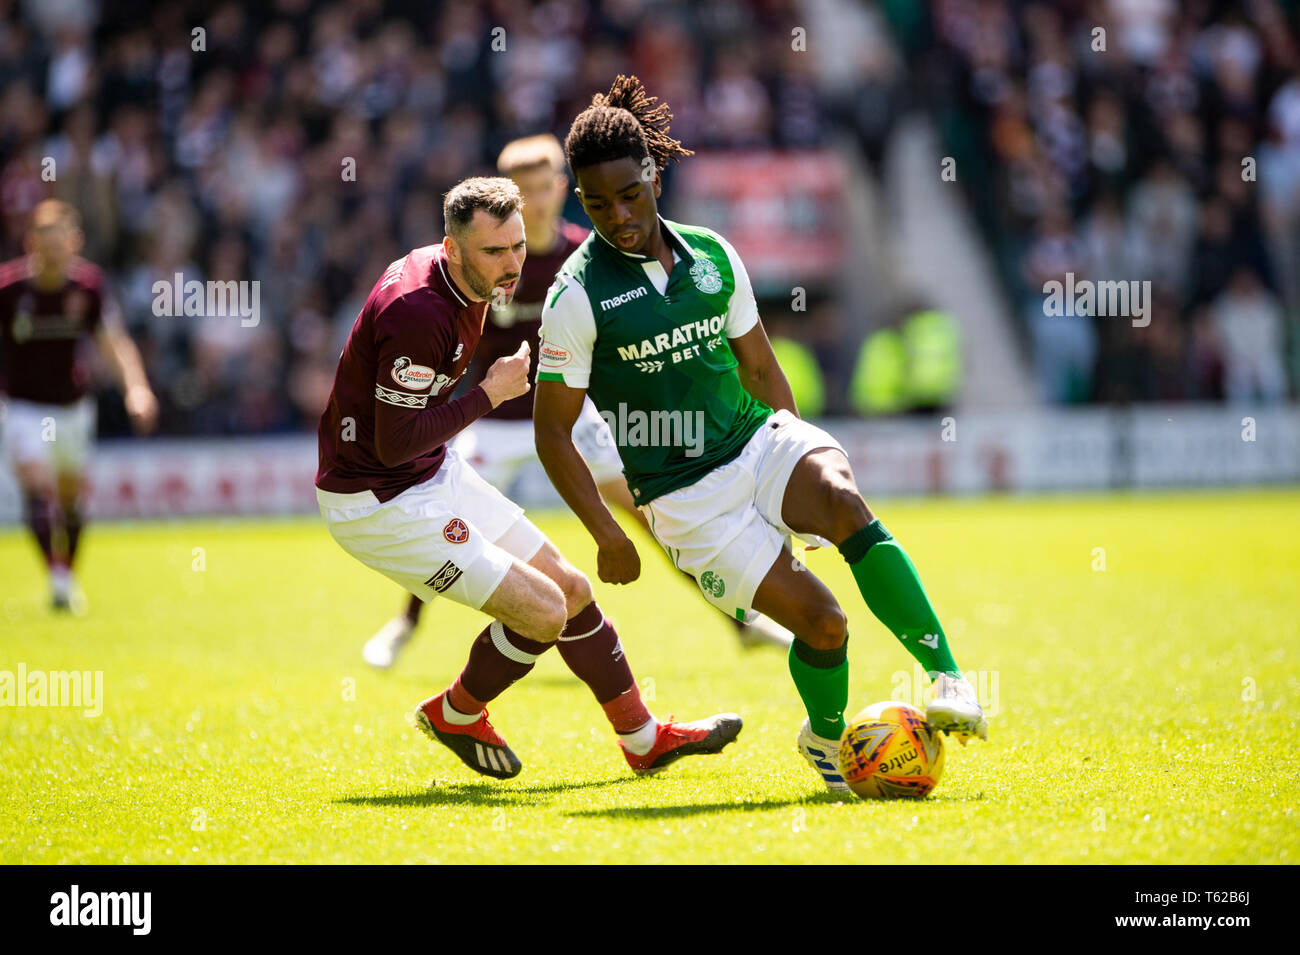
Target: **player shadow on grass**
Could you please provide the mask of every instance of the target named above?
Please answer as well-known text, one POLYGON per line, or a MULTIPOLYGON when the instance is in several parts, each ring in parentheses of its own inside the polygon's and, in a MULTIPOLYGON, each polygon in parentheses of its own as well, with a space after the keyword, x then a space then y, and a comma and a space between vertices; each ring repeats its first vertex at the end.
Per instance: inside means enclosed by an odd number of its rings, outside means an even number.
POLYGON ((534 805, 547 800, 534 797, 613 785, 628 782, 628 777, 619 776, 615 778, 574 783, 565 782, 525 784, 474 782, 455 782, 435 780, 426 791, 403 793, 391 793, 374 796, 349 796, 333 800, 337 804, 378 807, 407 807, 416 808, 447 805, 511 806, 534 805))
POLYGON ((700 803, 681 805, 649 806, 625 806, 586 810, 576 810, 565 814, 577 818, 592 818, 605 817, 654 819, 687 817, 701 814, 740 810, 745 811, 758 811, 782 809, 797 806, 832 804, 839 802, 856 801, 856 797, 823 792, 807 796, 778 799, 700 803))
POLYGON ((832 805, 838 803, 863 806, 886 807, 916 807, 927 803, 984 801, 984 794, 958 797, 933 795, 923 801, 901 800, 863 800, 851 795, 820 792, 805 797, 762 800, 722 802, 681 805, 629 807, 614 807, 602 809, 576 810, 565 815, 577 818, 610 817, 652 819, 679 818, 708 813, 739 810, 748 811, 776 810, 799 806, 832 805))

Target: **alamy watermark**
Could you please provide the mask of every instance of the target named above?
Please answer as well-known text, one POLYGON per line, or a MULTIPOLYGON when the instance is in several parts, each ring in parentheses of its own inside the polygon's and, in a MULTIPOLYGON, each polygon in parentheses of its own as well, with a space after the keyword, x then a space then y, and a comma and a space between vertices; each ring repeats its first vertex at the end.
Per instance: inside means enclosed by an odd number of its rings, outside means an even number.
POLYGON ((79 884, 72 884, 69 891, 53 893, 50 898, 51 909, 49 920, 52 926, 119 926, 131 928, 133 935, 150 935, 152 894, 148 891, 81 891, 79 884))
POLYGON ((599 412, 609 430, 600 430, 597 440, 603 446, 609 446, 611 442, 620 447, 683 447, 687 458, 699 457, 703 451, 705 424, 703 411, 659 410, 648 412, 638 409, 629 409, 626 403, 620 401, 616 411, 606 409, 599 412))
MULTIPOLYGON (((931 681, 919 663, 914 663, 911 672, 899 670, 891 674, 891 699, 898 702, 908 703, 920 709, 925 709, 925 690, 931 681)), ((1000 708, 999 693, 999 671, 970 670, 964 672, 963 676, 975 691, 978 702, 987 717, 996 716, 1000 708)), ((931 645, 923 636, 920 640, 930 647, 931 645)), ((933 646, 937 646, 937 639, 933 646)))
POLYGON ((162 279, 153 283, 151 290, 155 296, 152 303, 153 315, 160 317, 239 317, 243 327, 256 327, 260 321, 260 281, 214 281, 185 280, 182 273, 175 273, 173 280, 162 279))
POLYGON ((1087 279, 1076 280, 1073 272, 1066 272, 1064 283, 1053 280, 1044 283, 1042 291, 1046 297, 1043 304, 1044 314, 1049 317, 1089 317, 1131 317, 1133 327, 1143 328, 1150 324, 1151 280, 1128 280, 1098 281, 1087 279))
POLYGON ((15 671, 0 670, 0 707, 31 707, 82 708, 84 717, 94 718, 101 716, 103 709, 103 671, 62 671, 28 670, 25 663, 19 662, 15 671))

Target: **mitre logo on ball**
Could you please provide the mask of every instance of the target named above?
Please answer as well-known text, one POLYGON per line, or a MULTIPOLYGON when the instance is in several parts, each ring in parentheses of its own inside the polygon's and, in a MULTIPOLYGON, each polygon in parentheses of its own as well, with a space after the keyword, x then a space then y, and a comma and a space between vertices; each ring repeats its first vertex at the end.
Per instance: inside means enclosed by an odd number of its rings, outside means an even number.
POLYGON ((430 367, 412 363, 411 358, 403 356, 393 362, 392 377, 398 383, 411 390, 425 390, 433 383, 435 375, 434 370, 430 367))

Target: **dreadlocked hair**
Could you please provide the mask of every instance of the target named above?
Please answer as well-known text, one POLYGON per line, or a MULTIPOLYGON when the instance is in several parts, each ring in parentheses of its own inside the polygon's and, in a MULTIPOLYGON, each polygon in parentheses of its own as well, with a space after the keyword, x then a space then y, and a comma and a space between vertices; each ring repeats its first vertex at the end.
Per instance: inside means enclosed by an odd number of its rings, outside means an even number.
POLYGON ((649 156, 657 170, 665 169, 669 163, 694 153, 669 135, 672 114, 667 104, 648 94, 638 77, 619 74, 606 94, 595 94, 591 104, 576 117, 565 140, 566 156, 573 170, 617 159, 631 158, 640 162, 649 156))

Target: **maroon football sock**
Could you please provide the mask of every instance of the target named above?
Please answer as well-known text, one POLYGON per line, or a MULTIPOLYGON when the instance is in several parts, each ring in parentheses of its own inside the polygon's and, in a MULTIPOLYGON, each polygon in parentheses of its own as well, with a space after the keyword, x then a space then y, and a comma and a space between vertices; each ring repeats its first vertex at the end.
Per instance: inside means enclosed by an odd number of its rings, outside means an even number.
POLYGON ((55 563, 53 544, 53 532, 52 511, 50 499, 44 495, 23 494, 23 515, 25 523, 35 538, 48 567, 53 567, 55 563))
POLYGON ((476 698, 465 689, 459 675, 448 689, 446 698, 453 709, 460 713, 468 716, 482 712, 486 706, 485 701, 476 698))
POLYGON ((569 620, 559 639, 559 652, 571 671, 588 685, 618 732, 627 732, 642 725, 651 718, 640 699, 639 691, 615 629, 605 617, 596 603, 593 602, 569 620))
POLYGON ((78 545, 84 524, 80 507, 76 504, 63 506, 63 526, 65 533, 67 565, 71 567, 74 561, 78 545))
POLYGON ((602 703, 602 708, 616 733, 623 734, 631 733, 643 727, 654 718, 645 706, 638 687, 634 682, 620 695, 612 700, 602 703))
POLYGON ((404 614, 405 618, 413 625, 417 624, 424 605, 423 601, 418 597, 414 595, 410 595, 404 614))
POLYGON ((504 626, 500 621, 493 621, 474 641, 466 665, 450 689, 448 698, 453 708, 468 715, 477 712, 533 669, 537 658, 553 644, 528 639, 504 626))

